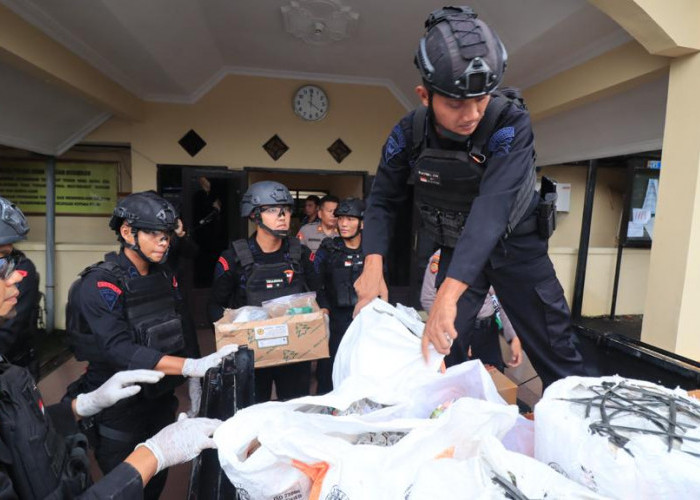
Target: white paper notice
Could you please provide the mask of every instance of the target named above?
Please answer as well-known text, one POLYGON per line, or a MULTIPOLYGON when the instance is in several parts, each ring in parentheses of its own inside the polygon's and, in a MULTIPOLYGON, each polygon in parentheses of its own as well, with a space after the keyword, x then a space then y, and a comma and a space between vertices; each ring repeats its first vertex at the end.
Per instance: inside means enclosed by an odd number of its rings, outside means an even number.
POLYGON ((652 215, 655 214, 655 210, 657 202, 658 186, 658 179, 649 179, 642 209, 649 210, 652 215))
POLYGON ((627 235, 628 238, 638 238, 644 236, 644 225, 634 222, 629 222, 628 226, 627 235))
POLYGON ((650 210, 646 209, 641 209, 633 208, 633 212, 632 221, 635 223, 642 225, 646 224, 651 218, 652 214, 650 210))

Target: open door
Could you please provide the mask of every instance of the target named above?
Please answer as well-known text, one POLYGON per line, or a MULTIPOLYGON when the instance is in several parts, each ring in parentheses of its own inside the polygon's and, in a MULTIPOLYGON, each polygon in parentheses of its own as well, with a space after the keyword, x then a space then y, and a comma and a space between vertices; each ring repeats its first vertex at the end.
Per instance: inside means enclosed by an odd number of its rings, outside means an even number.
POLYGON ((177 273, 181 288, 187 297, 194 320, 198 327, 207 326, 206 306, 213 277, 215 263, 222 251, 228 247, 233 240, 247 237, 247 221, 241 218, 239 211, 241 197, 247 188, 247 174, 242 171, 229 170, 225 167, 201 167, 177 165, 158 165, 158 191, 179 209, 186 231, 197 247, 195 254, 179 259, 177 273))

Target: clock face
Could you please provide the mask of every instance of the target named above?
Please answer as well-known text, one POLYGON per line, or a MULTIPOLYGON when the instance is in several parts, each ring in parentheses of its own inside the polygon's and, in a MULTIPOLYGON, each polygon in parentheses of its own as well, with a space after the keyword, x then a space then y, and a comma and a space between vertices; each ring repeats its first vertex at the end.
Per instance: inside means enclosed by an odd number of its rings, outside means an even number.
POLYGON ((315 121, 320 120, 326 116, 328 109, 328 99, 324 91, 319 87, 312 85, 305 85, 298 90, 295 95, 293 101, 293 108, 296 114, 304 120, 315 121))

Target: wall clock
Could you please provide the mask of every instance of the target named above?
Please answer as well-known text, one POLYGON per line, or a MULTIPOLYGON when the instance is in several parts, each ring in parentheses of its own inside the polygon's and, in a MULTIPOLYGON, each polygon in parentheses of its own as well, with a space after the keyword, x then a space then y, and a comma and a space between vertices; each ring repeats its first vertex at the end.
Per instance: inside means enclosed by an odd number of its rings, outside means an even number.
POLYGON ((325 91, 315 85, 305 85, 298 89, 293 98, 293 108, 295 113, 301 118, 308 121, 317 121, 322 119, 327 115, 329 102, 325 91))

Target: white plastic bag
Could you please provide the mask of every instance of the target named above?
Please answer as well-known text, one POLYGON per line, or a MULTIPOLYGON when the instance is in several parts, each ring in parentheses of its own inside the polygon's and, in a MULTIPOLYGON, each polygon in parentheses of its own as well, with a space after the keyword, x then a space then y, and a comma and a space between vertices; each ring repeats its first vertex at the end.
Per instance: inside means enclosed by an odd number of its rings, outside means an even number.
POLYGON ((333 385, 338 388, 346 378, 352 375, 359 376, 374 380, 378 383, 395 383, 402 386, 405 381, 420 380, 428 374, 437 372, 444 358, 431 345, 429 349, 430 357, 428 364, 423 360, 421 350, 421 341, 424 325, 420 320, 379 299, 376 299, 364 307, 348 328, 344 335, 337 352, 333 368, 333 385))
POLYGON ((544 464, 521 454, 508 451, 494 437, 486 436, 455 452, 455 457, 432 460, 426 463, 418 472, 409 493, 406 498, 410 500, 436 499, 469 500, 476 498, 485 499, 498 499, 515 498, 507 495, 507 488, 512 488, 527 498, 537 499, 548 498, 560 500, 569 499, 599 499, 604 498, 559 474, 544 464))
MULTIPOLYGON (((622 427, 647 429, 652 432, 659 432, 661 428, 636 412, 619 411, 611 406, 616 401, 606 396, 606 417, 624 439, 618 441, 598 423, 608 426, 602 419, 599 406, 600 400, 596 393, 605 394, 600 387, 604 382, 619 390, 625 384, 684 398, 700 413, 700 404, 687 397, 685 391, 667 389, 652 383, 615 377, 590 378, 580 377, 569 377, 553 384, 546 390, 541 401, 535 406, 535 457, 560 471, 572 479, 606 496, 629 499, 697 498, 700 490, 700 458, 684 452, 679 440, 674 441, 673 448, 669 452, 667 436, 624 431, 622 427), (588 398, 598 397, 592 406, 589 417, 585 417, 586 405, 565 400, 588 398), (592 432, 591 425, 599 431, 592 432)), ((669 412, 650 400, 642 403, 641 410, 652 409, 657 415, 657 419, 663 426, 669 412)), ((676 409, 679 426, 677 432, 700 424, 697 420, 683 419, 680 410, 676 409)))
POLYGON ((218 429, 215 435, 222 467, 233 484, 252 498, 269 500, 283 494, 293 498, 306 498, 313 492, 318 499, 342 493, 349 498, 403 498, 411 484, 416 473, 424 463, 439 456, 451 456, 477 436, 493 435, 500 439, 513 425, 517 417, 517 408, 468 398, 458 400, 438 419, 396 419, 384 422, 371 422, 353 416, 341 417, 280 410, 269 404, 259 405, 242 410, 218 429), (393 446, 379 446, 354 443, 360 437, 370 433, 407 433, 393 446), (261 447, 246 459, 247 451, 256 440, 261 447))

